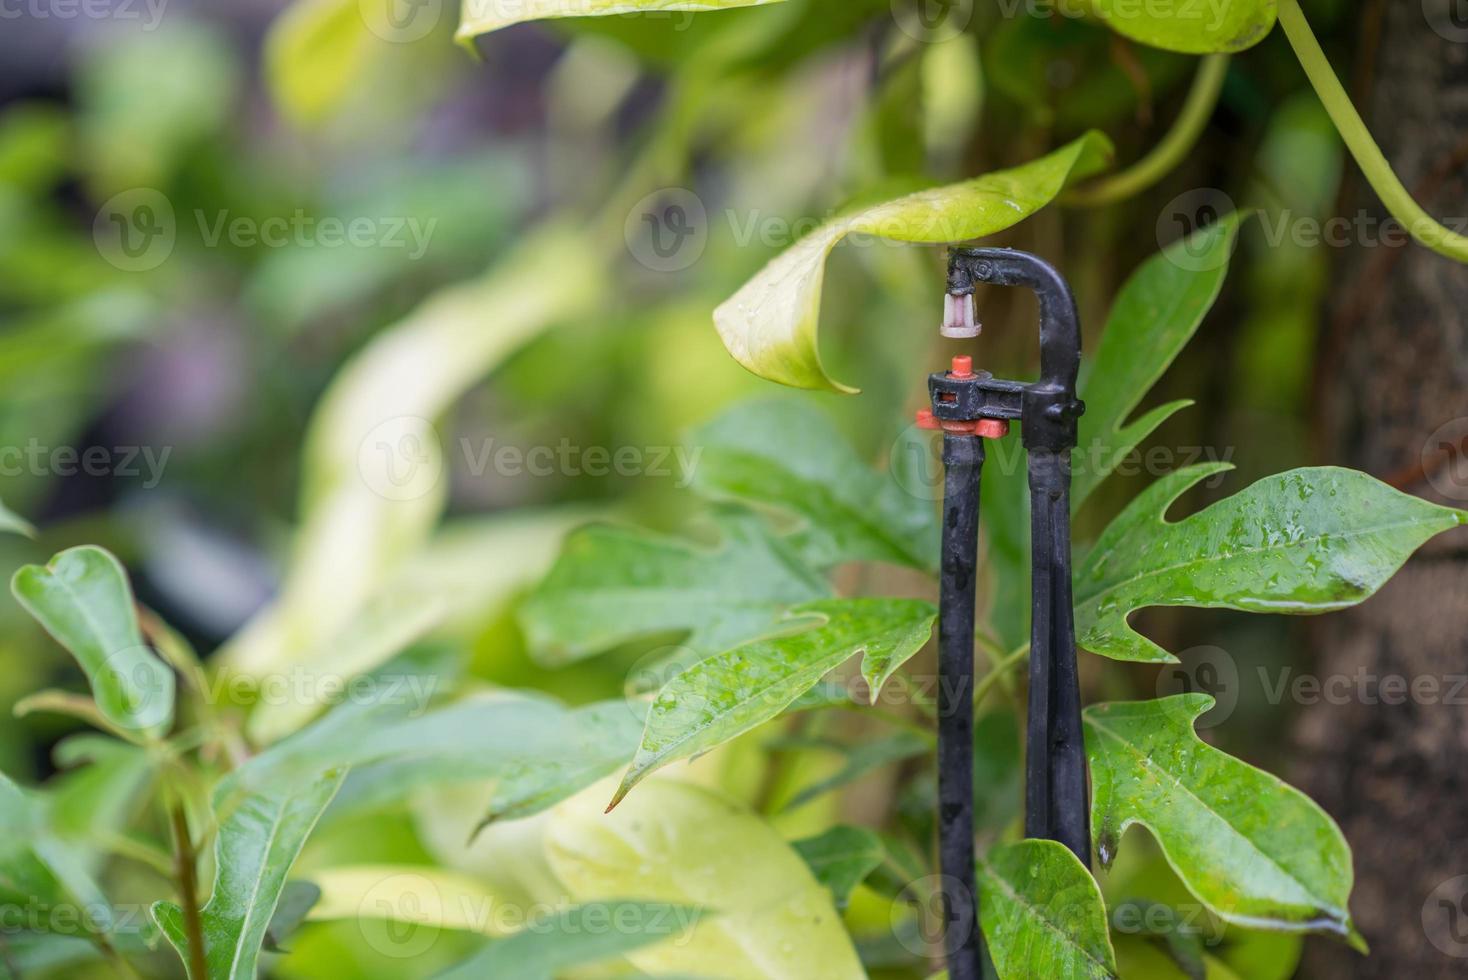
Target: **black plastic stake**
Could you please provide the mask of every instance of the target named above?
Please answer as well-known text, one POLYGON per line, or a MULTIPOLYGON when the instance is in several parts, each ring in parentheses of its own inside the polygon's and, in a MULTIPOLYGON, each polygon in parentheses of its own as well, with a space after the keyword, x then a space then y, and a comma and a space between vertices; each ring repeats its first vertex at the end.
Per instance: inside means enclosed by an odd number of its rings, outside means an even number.
POLYGON ((1077 442, 1076 420, 1085 411, 1075 392, 1080 356, 1080 331, 1074 300, 1067 284, 1055 269, 1035 255, 1008 249, 956 249, 950 254, 946 334, 976 336, 971 299, 976 283, 1032 289, 1040 303, 1041 378, 1033 383, 999 380, 987 372, 974 372, 969 358, 955 358, 953 371, 929 376, 931 410, 919 415, 919 425, 944 431, 945 488, 940 609, 939 836, 940 867, 945 880, 945 950, 951 980, 977 980, 981 975, 981 938, 975 877, 972 781, 975 590, 980 484, 985 439, 1004 435, 1011 421, 1019 421, 1028 458, 1032 541, 1032 621, 1026 763, 1026 836, 1059 841, 1090 867, 1089 807, 1072 610, 1070 530, 1070 455, 1077 442))
POLYGON ((943 448, 945 472, 939 634, 940 665, 938 767, 940 864, 944 875, 945 951, 950 980, 979 980, 980 970, 973 804, 974 644, 980 478, 985 455, 983 440, 968 434, 945 434, 943 448))

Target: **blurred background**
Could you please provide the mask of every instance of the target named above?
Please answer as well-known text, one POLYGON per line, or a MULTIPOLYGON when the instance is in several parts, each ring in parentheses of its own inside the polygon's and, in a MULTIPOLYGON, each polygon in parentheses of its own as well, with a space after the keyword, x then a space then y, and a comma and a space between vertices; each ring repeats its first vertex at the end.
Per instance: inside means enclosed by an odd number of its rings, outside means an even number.
MULTIPOLYGON (((374 338, 403 329, 401 382, 437 392, 449 521, 490 519, 546 530, 467 574, 529 582, 554 554, 554 531, 605 514, 676 530, 691 511, 675 449, 685 431, 742 397, 772 391, 724 353, 710 312, 800 234, 848 204, 1026 161, 1091 127, 1108 132, 1126 163, 1165 134, 1193 78, 1195 59, 1132 45, 1093 25, 1012 4, 813 0, 705 15, 674 13, 525 24, 457 47, 454 4, 435 0, 408 7, 269 0, 0 0, 0 500, 40 537, 0 536, 0 572, 85 541, 106 545, 127 563, 141 598, 208 653, 236 634, 282 586, 311 485, 312 420, 330 384, 374 338), (564 243, 531 262, 523 252, 549 235, 564 243), (419 372, 414 342, 444 344, 419 372), (589 449, 638 454, 623 467, 589 449)), ((1232 60, 1215 114, 1185 164, 1140 196, 1105 209, 1049 208, 1002 239, 1056 260, 1076 286, 1091 345, 1119 284, 1141 261, 1209 215, 1252 208, 1219 305, 1146 403, 1194 399, 1084 511, 1077 533, 1092 533, 1159 473, 1196 461, 1226 459, 1239 471, 1188 500, 1193 507, 1282 469, 1319 462, 1356 466, 1409 492, 1463 507, 1468 488, 1461 450, 1468 432, 1468 273, 1390 233, 1279 33, 1232 60), (1309 233, 1336 215, 1338 237, 1309 233)), ((1088 698, 1124 698, 1202 688, 1220 696, 1204 737, 1305 787, 1338 818, 1357 853, 1356 917, 1377 952, 1371 959, 1307 942, 1301 976, 1461 975, 1463 962, 1426 943, 1420 921, 1435 883, 1468 872, 1465 691, 1446 695, 1467 668, 1468 544, 1460 533, 1435 541, 1383 593, 1354 612, 1316 622, 1201 611, 1147 610, 1140 627, 1185 653, 1183 671, 1086 662, 1088 698), (1360 675, 1443 678, 1442 698, 1391 704, 1361 693, 1360 675), (1299 677, 1352 678, 1342 699, 1300 691, 1299 677)), ((1446 30, 1414 4, 1306 2, 1309 17, 1404 181, 1437 216, 1462 215, 1468 162, 1468 33, 1446 30)), ((961 348, 939 338, 942 249, 852 242, 829 264, 822 342, 831 374, 864 389, 858 398, 812 394, 875 463, 883 463, 925 396, 924 376, 961 348)), ((506 608, 496 605, 461 642, 465 671, 483 682, 544 689, 576 702, 617 695, 629 664, 611 657, 558 673, 533 666, 506 608)), ((0 604, 0 709, 45 686, 75 686, 74 667, 7 596, 0 604)), ((278 975, 402 976, 404 967, 333 926, 306 931, 278 975)), ((74 723, 0 711, 0 769, 27 783, 53 774, 52 749, 74 723)), ((1007 377, 1031 370, 1033 309, 988 304, 977 360, 1007 377)), ((405 813, 315 845, 385 862, 423 854, 430 836, 405 813)), ((848 805, 870 813, 883 788, 866 785, 848 805)))

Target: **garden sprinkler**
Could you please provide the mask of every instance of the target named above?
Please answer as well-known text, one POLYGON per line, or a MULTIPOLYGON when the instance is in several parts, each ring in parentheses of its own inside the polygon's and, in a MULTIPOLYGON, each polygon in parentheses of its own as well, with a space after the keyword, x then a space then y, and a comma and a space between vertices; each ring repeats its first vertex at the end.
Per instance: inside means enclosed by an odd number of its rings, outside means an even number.
POLYGON ((1077 443, 1077 419, 1085 410, 1075 391, 1080 355, 1080 332, 1074 299, 1062 275, 1039 257, 1013 249, 961 249, 951 251, 942 335, 961 339, 979 336, 973 293, 977 284, 1026 287, 1035 293, 1039 302, 1041 365, 1040 380, 1030 383, 996 379, 988 372, 974 370, 971 357, 954 357, 951 371, 930 375, 931 409, 918 412, 918 426, 943 432, 944 493, 939 632, 940 670, 938 763, 940 868, 945 880, 945 948, 950 980, 978 980, 982 975, 977 902, 973 816, 973 717, 975 602, 980 485, 985 440, 1006 436, 1011 421, 1019 420, 1028 461, 1032 545, 1031 638, 1026 761, 1026 837, 1058 840, 1090 867, 1089 812, 1072 605, 1070 534, 1070 453, 1077 443))

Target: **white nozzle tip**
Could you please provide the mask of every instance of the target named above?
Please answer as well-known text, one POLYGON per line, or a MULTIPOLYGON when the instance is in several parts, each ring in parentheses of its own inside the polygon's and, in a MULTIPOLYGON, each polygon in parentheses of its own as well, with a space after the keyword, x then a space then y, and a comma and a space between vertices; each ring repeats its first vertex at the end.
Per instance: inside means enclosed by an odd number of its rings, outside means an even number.
POLYGON ((948 338, 965 339, 979 336, 983 328, 977 318, 974 298, 972 294, 957 296, 947 293, 945 297, 943 322, 940 328, 941 335, 948 338))

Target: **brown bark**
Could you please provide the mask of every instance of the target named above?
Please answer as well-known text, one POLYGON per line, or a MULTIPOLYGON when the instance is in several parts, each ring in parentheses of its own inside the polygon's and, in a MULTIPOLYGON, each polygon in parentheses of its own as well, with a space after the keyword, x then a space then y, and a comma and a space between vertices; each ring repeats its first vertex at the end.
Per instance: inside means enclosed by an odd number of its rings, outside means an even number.
MULTIPOLYGON (((1468 673, 1468 537, 1464 528, 1431 541, 1377 596, 1352 611, 1322 619, 1314 633, 1317 671, 1322 677, 1379 678, 1395 674, 1420 685, 1438 682, 1436 695, 1423 688, 1400 704, 1382 703, 1380 684, 1353 681, 1349 689, 1368 693, 1345 704, 1319 704, 1303 710, 1298 732, 1303 754, 1296 780, 1339 821, 1354 850, 1357 881, 1352 904, 1358 925, 1374 949, 1367 959, 1323 939, 1310 941, 1303 971, 1307 977, 1427 978, 1468 976, 1468 899, 1453 911, 1468 888, 1468 846, 1468 686, 1460 682, 1468 673)), ((1416 245, 1394 248, 1358 242, 1337 257, 1335 296, 1319 385, 1322 431, 1327 461, 1363 469, 1415 495, 1468 508, 1468 465, 1448 453, 1422 452, 1443 425, 1468 416, 1468 269, 1416 245)), ((1468 211, 1463 141, 1468 132, 1468 31, 1455 41, 1432 29, 1419 0, 1388 0, 1365 115, 1397 172, 1428 209, 1457 228, 1468 211)), ((1376 219, 1385 213, 1358 175, 1345 203, 1349 217, 1360 207, 1376 219)))

